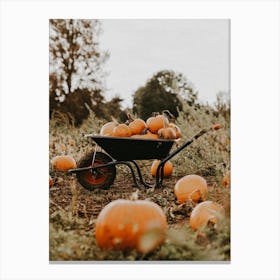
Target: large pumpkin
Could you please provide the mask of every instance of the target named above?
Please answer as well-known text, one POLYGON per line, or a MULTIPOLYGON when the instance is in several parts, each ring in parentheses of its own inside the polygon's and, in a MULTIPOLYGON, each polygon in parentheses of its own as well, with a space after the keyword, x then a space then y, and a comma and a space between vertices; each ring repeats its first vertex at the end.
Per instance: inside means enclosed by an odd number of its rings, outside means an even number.
POLYGON ((63 156, 57 156, 53 158, 52 157, 51 164, 54 170, 59 171, 65 172, 66 171, 73 168, 76 168, 77 166, 75 159, 71 156, 67 155, 63 156))
MULTIPOLYGON (((163 175, 164 177, 168 177, 172 175, 173 170, 173 166, 171 162, 169 161, 167 161, 164 165, 163 171, 163 175)), ((151 167, 151 174, 154 178, 156 176, 156 172, 159 165, 161 161, 159 160, 154 160, 151 167)))
POLYGON ((190 224, 192 228, 192 229, 196 230, 205 226, 210 222, 210 223, 215 224, 223 217, 224 213, 224 209, 218 204, 211 201, 205 201, 196 205, 196 206, 193 210, 190 217, 190 224))
POLYGON ((193 174, 195 175, 188 175, 183 177, 177 181, 174 188, 174 192, 179 203, 183 203, 189 200, 194 200, 192 201, 197 202, 200 200, 204 200, 207 198, 208 190, 207 183, 203 177, 193 174))
POLYGON ((146 253, 151 251, 164 242, 166 234, 167 226, 166 218, 161 208, 155 203, 150 201, 140 200, 131 201, 129 200, 120 199, 112 202, 103 208, 98 217, 96 222, 95 235, 98 246, 103 249, 129 250, 134 249, 142 253, 146 253))

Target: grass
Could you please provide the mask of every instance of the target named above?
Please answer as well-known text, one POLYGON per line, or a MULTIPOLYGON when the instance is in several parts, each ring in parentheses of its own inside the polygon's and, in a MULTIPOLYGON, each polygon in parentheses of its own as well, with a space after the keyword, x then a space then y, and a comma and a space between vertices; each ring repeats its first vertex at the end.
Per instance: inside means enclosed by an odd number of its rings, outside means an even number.
MULTIPOLYGON (((141 254, 135 251, 106 251, 99 248, 94 237, 95 221, 102 208, 111 201, 121 198, 128 199, 136 191, 127 167, 123 166, 117 167, 117 176, 112 186, 107 190, 97 189, 91 192, 85 189, 77 182, 75 177, 54 171, 50 168, 50 174, 53 178, 54 184, 49 193, 49 238, 50 242, 49 257, 50 261, 100 261, 108 260, 117 261, 226 261, 230 261, 230 187, 224 188, 221 183, 224 174, 230 170, 230 123, 221 115, 208 114, 203 109, 197 110, 187 107, 180 113, 177 123, 182 131, 184 141, 188 139, 203 128, 208 127, 216 123, 221 123, 224 127, 219 131, 207 133, 177 155, 171 160, 174 166, 173 176, 165 180, 163 189, 150 189, 140 188, 138 193, 139 199, 147 199, 153 201, 161 206, 167 218, 168 226, 167 238, 164 244, 148 254, 141 254), (191 202, 178 205, 173 190, 175 184, 178 179, 189 174, 197 174, 203 176, 208 184, 209 194, 208 199, 219 203, 226 209, 226 215, 223 221, 214 228, 206 228, 198 232, 192 230, 188 222, 190 214, 195 205, 191 202)), ((93 149, 93 143, 83 138, 82 133, 98 132, 102 122, 93 116, 79 128, 73 127, 67 123, 63 116, 58 114, 50 120, 50 142, 49 159, 57 155, 70 154, 78 161, 88 150, 93 149)), ((151 160, 138 162, 145 178, 151 180, 150 173, 151 160)))

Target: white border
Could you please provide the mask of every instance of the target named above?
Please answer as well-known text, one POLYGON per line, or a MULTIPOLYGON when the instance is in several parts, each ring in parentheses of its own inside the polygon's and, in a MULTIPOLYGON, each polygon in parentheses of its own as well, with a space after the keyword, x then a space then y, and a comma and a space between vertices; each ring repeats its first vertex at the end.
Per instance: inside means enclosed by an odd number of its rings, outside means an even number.
POLYGON ((279 5, 279 1, 153 1, 131 2, 111 1, 69 1, 21 1, 1 1, 1 185, 0 202, 1 216, 0 271, 1 279, 110 279, 189 279, 279 279, 279 174, 279 5), (56 265, 48 263, 48 188, 47 184, 48 170, 48 18, 231 18, 231 24, 232 160, 232 264, 223 265, 205 264, 143 265, 99 265, 95 264, 85 265, 72 264, 66 265, 56 265), (35 105, 26 107, 27 102, 35 105))

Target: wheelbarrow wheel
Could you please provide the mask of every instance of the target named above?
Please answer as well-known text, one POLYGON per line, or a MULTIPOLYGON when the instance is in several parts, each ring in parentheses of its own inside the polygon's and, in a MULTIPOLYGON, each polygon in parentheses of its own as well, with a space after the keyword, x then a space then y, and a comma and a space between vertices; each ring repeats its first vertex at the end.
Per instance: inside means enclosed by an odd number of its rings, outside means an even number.
MULTIPOLYGON (((95 170, 89 170, 85 171, 77 172, 77 179, 80 184, 85 188, 91 191, 98 188, 104 189, 108 189, 113 183, 116 176, 116 169, 114 165, 110 165, 110 166, 99 168, 95 170)), ((109 156, 101 152, 96 152, 94 163, 92 165, 92 162, 94 151, 91 151, 83 156, 78 163, 78 168, 93 166, 97 166, 111 162, 113 160, 109 156)))

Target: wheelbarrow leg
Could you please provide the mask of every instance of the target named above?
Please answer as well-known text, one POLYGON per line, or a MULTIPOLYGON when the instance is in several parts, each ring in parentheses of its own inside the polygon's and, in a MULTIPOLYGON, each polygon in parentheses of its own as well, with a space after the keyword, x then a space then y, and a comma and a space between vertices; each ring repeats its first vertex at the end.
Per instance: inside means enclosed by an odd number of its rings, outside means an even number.
MULTIPOLYGON (((146 187, 147 188, 154 188, 154 187, 156 188, 161 186, 162 180, 161 178, 160 180, 160 176, 156 177, 156 182, 153 184, 148 184, 148 183, 144 181, 140 168, 136 161, 132 160, 134 161, 131 161, 134 165, 136 168, 140 183, 146 187)), ((161 177, 163 176, 163 172, 162 171, 161 177)))
MULTIPOLYGON (((137 181, 137 179, 133 168, 131 164, 129 163, 131 162, 123 161, 117 161, 116 164, 123 164, 128 166, 131 172, 134 184, 136 187, 140 187, 137 181)), ((137 166, 136 166, 136 167, 140 168, 137 166)), ((137 170, 138 172, 138 169, 137 170)), ((141 180, 140 181, 141 183, 141 180)))

